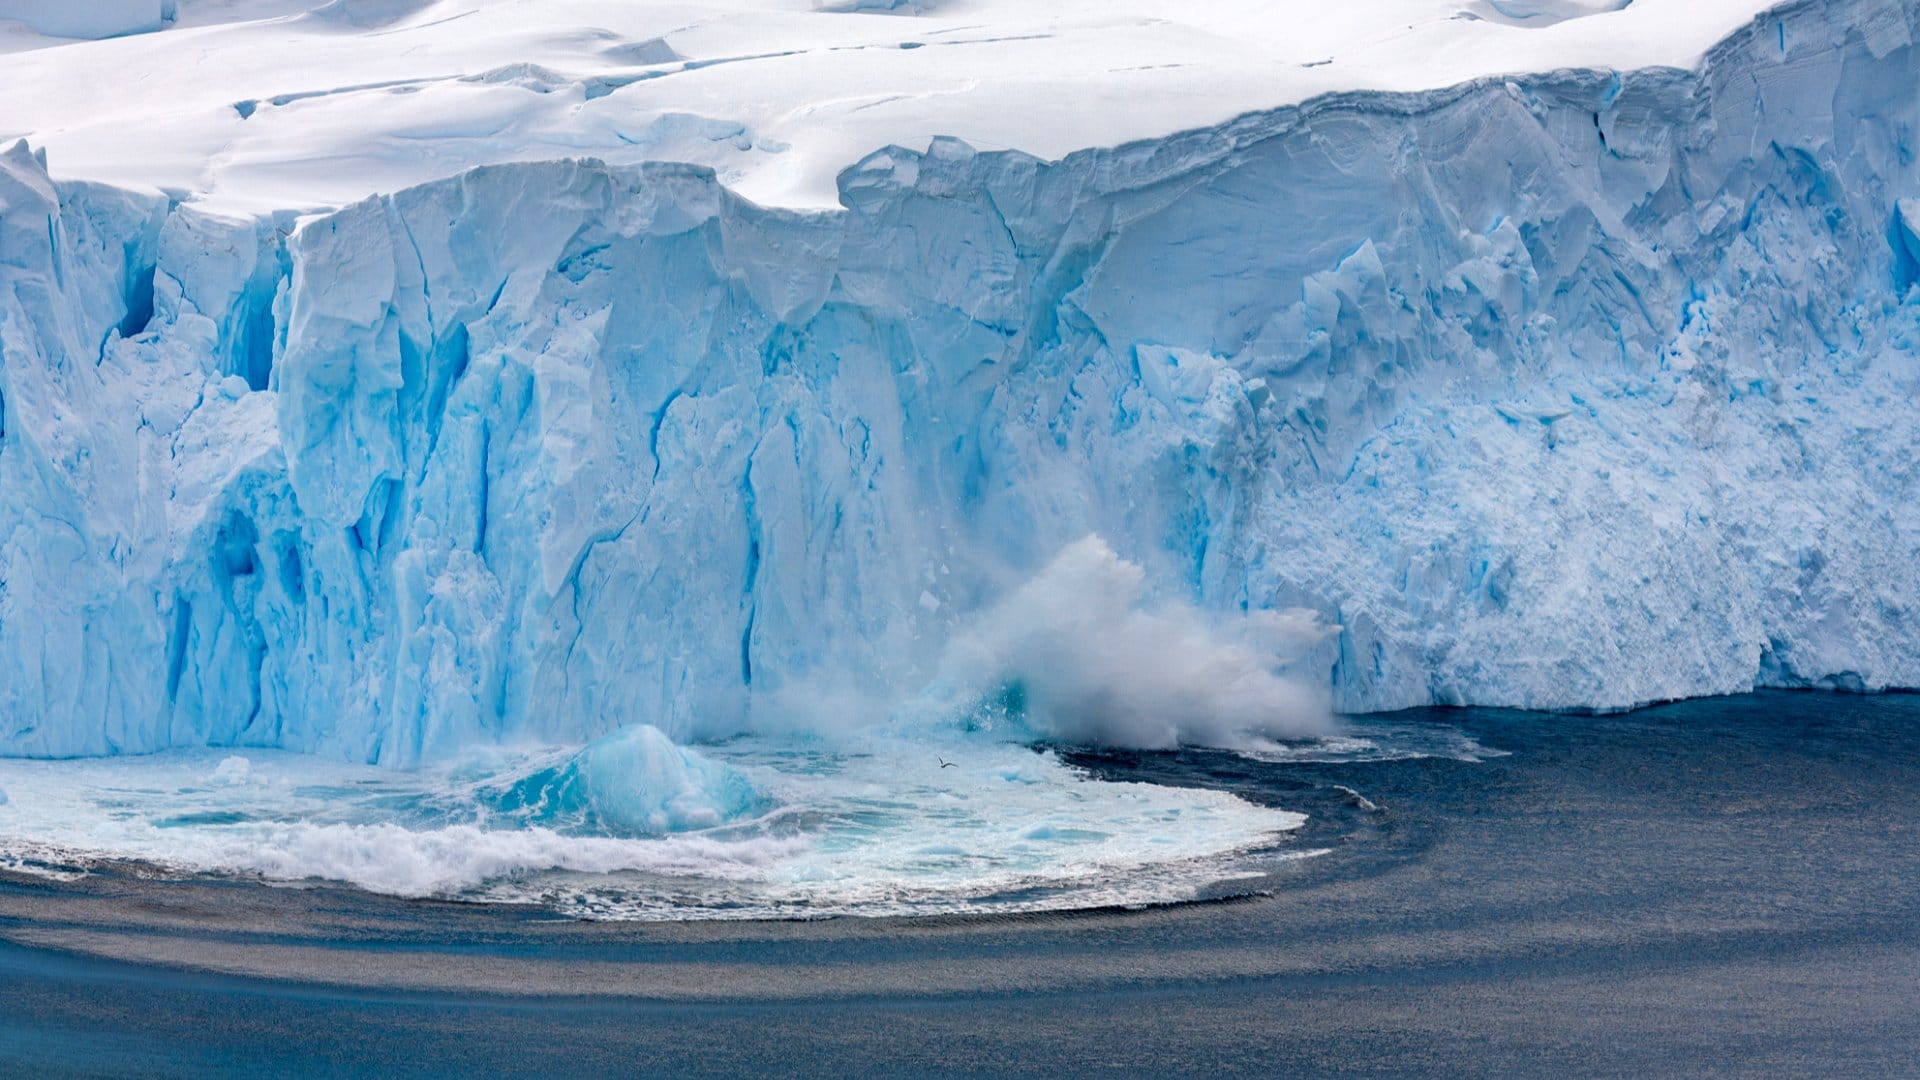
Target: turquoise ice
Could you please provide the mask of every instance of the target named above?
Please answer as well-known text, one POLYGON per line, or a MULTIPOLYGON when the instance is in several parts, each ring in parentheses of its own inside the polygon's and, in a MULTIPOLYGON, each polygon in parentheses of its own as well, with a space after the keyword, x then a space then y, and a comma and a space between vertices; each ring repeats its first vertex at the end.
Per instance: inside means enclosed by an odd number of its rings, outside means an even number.
POLYGON ((1143 572, 1152 604, 1187 605, 1227 633, 1287 611, 1326 629, 1263 655, 1279 677, 1348 711, 1444 702, 1597 709, 1767 685, 1920 686, 1920 414, 1913 409, 1920 335, 1915 9, 1855 1, 1787 6, 1718 46, 1700 71, 1564 72, 1410 95, 1340 94, 1212 129, 1045 162, 945 141, 876 153, 841 176, 842 210, 808 214, 753 206, 697 167, 564 162, 487 167, 327 213, 228 218, 155 194, 54 180, 24 143, 0 155, 0 755, 76 756, 194 747, 276 747, 399 766, 498 741, 577 745, 643 723, 679 742, 790 724, 794 699, 901 703, 938 678, 950 641, 1062 551, 1091 534, 1143 572))

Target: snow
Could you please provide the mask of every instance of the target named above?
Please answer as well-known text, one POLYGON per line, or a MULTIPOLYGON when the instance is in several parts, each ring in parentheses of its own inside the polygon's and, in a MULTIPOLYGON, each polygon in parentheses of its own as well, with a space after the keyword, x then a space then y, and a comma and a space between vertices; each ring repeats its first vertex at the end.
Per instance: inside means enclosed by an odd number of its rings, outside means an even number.
POLYGON ((87 43, 0 33, 0 50, 14 50, 0 70, 0 142, 21 135, 50 152, 55 175, 170 191, 232 214, 341 206, 486 164, 584 155, 619 163, 672 159, 712 166, 731 189, 770 207, 836 207, 840 172, 889 144, 923 151, 936 135, 1055 160, 1077 150, 1153 139, 1346 90, 1422 91, 1513 72, 1695 66, 1709 47, 1766 8, 1764 0, 1356 0, 1337 4, 1236 0, 1171 5, 1164 0, 950 0, 900 5, 816 5, 803 0, 201 0, 64 3, 0 0, 0 15, 57 34, 92 36, 158 27, 163 6, 176 16, 161 32, 87 43))
MULTIPOLYGON (((1038 734, 1146 745, 1272 738, 1320 714, 1444 702, 1596 709, 1767 685, 1920 686, 1920 294, 1915 267, 1916 11, 1874 0, 1788 6, 1708 46, 1750 8, 1638 0, 1617 12, 1549 4, 1523 26, 1386 3, 1284 25, 1226 5, 1152 25, 1129 5, 1034 12, 933 3, 901 13, 571 5, 333 4, 322 10, 182 3, 170 29, 93 43, 26 42, 0 72, 0 99, 30 140, 0 151, 0 754, 59 758, 209 746, 279 748, 405 766, 496 743, 575 746, 647 724, 675 742, 888 725, 918 732, 1017 723, 1038 734), (590 97, 579 81, 604 53, 668 74, 590 97), (988 14, 992 29, 1063 28, 926 62, 988 14), (1207 52, 1212 69, 1109 77, 1093 65, 1207 52), (1568 70, 1418 90, 1493 70, 1631 61, 1648 71, 1568 70), (1336 71, 1274 63, 1294 47, 1338 48, 1336 71), (648 135, 623 158, 598 139, 638 117, 648 135), (726 49, 796 55, 683 70, 726 49), (288 97, 395 77, 411 88, 288 97), (563 153, 616 159, 476 164, 563 153), (921 49, 824 48, 915 40, 921 49)), ((645 792, 628 824, 675 819, 645 792)))

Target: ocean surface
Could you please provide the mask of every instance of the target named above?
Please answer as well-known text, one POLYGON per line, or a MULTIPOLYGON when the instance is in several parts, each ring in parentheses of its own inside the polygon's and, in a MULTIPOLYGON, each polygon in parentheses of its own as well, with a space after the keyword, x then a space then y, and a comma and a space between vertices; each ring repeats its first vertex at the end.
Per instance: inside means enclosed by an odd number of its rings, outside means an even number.
POLYGON ((9 1075, 1023 1075, 1243 1074, 1248 1075, 1920 1075, 1920 696, 1769 692, 1593 716, 1468 709, 1424 710, 1355 720, 1341 739, 1250 752, 1021 752, 1101 793, 1139 793, 1148 807, 1247 805, 1285 820, 1260 840, 1141 870, 1154 887, 1131 893, 1118 867, 1073 880, 944 892, 918 916, 896 914, 660 921, 643 903, 614 918, 535 896, 510 904, 198 872, 136 859, 19 861, 0 873, 0 1074, 9 1075))

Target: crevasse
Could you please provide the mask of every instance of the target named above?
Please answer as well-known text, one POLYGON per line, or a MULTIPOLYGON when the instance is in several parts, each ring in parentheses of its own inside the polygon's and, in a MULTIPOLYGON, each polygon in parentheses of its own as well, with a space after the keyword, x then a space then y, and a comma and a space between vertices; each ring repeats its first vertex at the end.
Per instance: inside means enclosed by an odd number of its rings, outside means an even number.
POLYGON ((640 722, 682 739, 733 731, 800 697, 894 701, 928 682, 954 629, 1068 544, 1094 533, 1146 568, 1156 588, 1220 614, 1306 608, 1339 629, 1291 668, 1348 711, 1442 702, 1595 709, 1765 685, 1920 686, 1920 165, 1920 13, 1911 5, 1848 0, 1783 6, 1722 43, 1698 71, 1562 72, 1406 96, 1352 94, 1053 163, 936 140, 927 152, 880 151, 841 177, 843 211, 808 215, 752 206, 694 167, 557 163, 488 167, 311 218, 225 219, 163 197, 52 180, 24 144, 0 155, 0 754, 68 757, 200 745, 273 746, 404 765, 485 740, 581 741, 640 722))

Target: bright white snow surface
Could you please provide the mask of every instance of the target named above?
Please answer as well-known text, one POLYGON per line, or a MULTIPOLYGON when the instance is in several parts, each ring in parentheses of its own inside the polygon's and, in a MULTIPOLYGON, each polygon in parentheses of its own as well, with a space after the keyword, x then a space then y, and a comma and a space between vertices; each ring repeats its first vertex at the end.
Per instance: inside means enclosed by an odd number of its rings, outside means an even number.
POLYGON ((165 188, 231 210, 261 211, 336 206, 491 163, 589 155, 612 163, 670 159, 712 166, 728 186, 763 205, 837 206, 836 178, 846 167, 888 144, 924 150, 934 136, 954 136, 980 149, 1014 148, 1045 158, 1203 127, 1339 90, 1430 90, 1489 75, 1574 68, 1694 67, 1706 49, 1767 6, 1765 0, 1217 0, 1184 4, 1157 0, 854 0, 839 4, 798 0, 143 0, 0 0, 0 51, 0 145, 18 135, 49 151, 55 175, 165 188), (85 43, 35 36, 31 27, 74 36, 160 31, 85 43))

